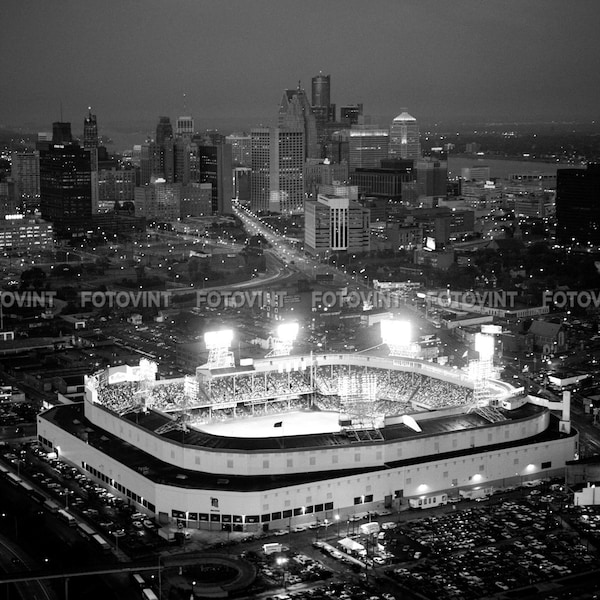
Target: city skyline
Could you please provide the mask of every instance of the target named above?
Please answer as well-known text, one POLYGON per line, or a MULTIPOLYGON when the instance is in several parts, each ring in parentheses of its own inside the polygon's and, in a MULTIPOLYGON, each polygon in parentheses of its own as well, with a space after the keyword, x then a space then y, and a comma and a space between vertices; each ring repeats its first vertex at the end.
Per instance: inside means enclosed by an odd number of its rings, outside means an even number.
POLYGON ((249 127, 274 124, 282 91, 300 84, 310 93, 311 78, 320 73, 331 75, 331 101, 339 106, 363 102, 365 115, 372 115, 383 126, 406 107, 419 121, 469 119, 594 119, 600 87, 594 16, 599 12, 596 4, 586 0, 572 5, 563 0, 488 2, 461 0, 448 4, 432 0, 399 2, 385 0, 369 5, 362 1, 300 2, 260 0, 250 3, 233 0, 223 3, 182 0, 169 4, 153 0, 126 3, 104 2, 101 12, 92 12, 86 3, 67 2, 59 4, 10 0, 3 5, 5 29, 0 45, 2 70, 8 83, 0 100, 0 126, 48 129, 54 120, 73 121, 76 134, 90 105, 97 116, 100 134, 122 128, 151 132, 159 115, 192 115, 199 129, 228 121, 249 127), (576 44, 571 33, 577 31, 576 44))

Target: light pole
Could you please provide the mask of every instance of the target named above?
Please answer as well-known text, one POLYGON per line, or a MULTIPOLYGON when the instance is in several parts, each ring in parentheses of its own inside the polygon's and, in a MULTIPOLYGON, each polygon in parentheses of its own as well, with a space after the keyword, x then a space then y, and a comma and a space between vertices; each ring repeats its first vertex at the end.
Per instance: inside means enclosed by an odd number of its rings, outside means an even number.
POLYGON ((159 600, 162 600, 162 587, 161 566, 161 556, 159 553, 158 558, 158 592, 159 600))
POLYGON ((335 515, 335 520, 337 524, 337 536, 339 539, 340 535, 340 515, 338 514, 335 515))
POLYGON ((287 588, 286 567, 288 560, 286 557, 278 557, 276 561, 277 565, 282 569, 282 578, 284 590, 288 589, 287 588))

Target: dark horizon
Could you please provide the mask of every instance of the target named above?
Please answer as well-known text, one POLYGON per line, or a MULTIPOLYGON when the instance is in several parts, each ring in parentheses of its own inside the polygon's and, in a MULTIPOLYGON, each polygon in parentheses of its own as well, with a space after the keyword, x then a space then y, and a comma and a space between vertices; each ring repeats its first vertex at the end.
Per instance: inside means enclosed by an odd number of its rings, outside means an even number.
POLYGON ((282 91, 301 83, 310 95, 311 78, 320 73, 331 75, 331 101, 337 105, 363 103, 365 115, 396 116, 404 107, 421 123, 547 121, 592 121, 596 118, 600 79, 596 24, 600 8, 595 0, 582 0, 574 4, 565 0, 496 1, 458 0, 454 2, 381 0, 374 4, 358 0, 305 1, 299 4, 290 0, 216 3, 202 0, 105 2, 92 12, 85 3, 6 0, 3 4, 4 35, 0 43, 0 62, 7 84, 0 99, 0 127, 31 126, 44 132, 63 115, 77 133, 90 105, 102 132, 133 127, 151 134, 159 115, 192 115, 201 129, 227 119, 251 126, 275 120, 282 91))

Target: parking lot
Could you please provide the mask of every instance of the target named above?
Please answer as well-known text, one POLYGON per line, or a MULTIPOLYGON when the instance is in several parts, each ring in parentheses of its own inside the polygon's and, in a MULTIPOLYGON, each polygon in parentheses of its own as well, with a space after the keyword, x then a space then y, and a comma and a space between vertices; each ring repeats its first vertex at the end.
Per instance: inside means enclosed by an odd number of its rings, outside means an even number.
MULTIPOLYGON (((387 599, 411 596, 416 591, 422 597, 472 599, 504 594, 517 589, 543 584, 557 587, 555 598, 561 598, 560 582, 583 576, 599 564, 595 545, 600 541, 600 511, 595 507, 574 507, 569 505, 569 497, 558 483, 535 481, 480 502, 463 500, 455 505, 427 511, 415 510, 393 513, 389 511, 357 513, 336 521, 320 520, 265 533, 208 531, 184 527, 168 540, 159 535, 160 528, 154 520, 84 474, 33 444, 20 447, 6 446, 0 450, 5 465, 33 484, 30 494, 51 513, 66 509, 76 520, 101 533, 123 560, 168 552, 170 556, 191 551, 211 549, 240 556, 255 565, 257 574, 249 598, 344 598, 387 599), (282 543, 277 552, 265 554, 263 544, 282 543), (46 496, 55 504, 55 510, 47 505, 46 496)), ((148 575, 148 585, 156 587, 157 578, 148 575)), ((163 585, 170 574, 165 571, 163 585)))
POLYGON ((19 475, 25 477, 42 490, 42 495, 31 489, 30 494, 48 510, 58 515, 58 511, 64 509, 76 519, 76 523, 87 524, 102 534, 122 552, 131 557, 138 557, 150 554, 166 545, 167 541, 158 535, 158 526, 148 515, 138 512, 121 497, 116 496, 75 468, 46 453, 35 444, 27 444, 18 449, 4 450, 3 459, 16 468, 19 475), (51 502, 44 501, 47 495, 51 502))
POLYGON ((544 494, 540 492, 516 501, 506 501, 486 506, 478 505, 437 517, 428 517, 409 522, 394 530, 390 543, 394 553, 404 564, 387 569, 386 573, 406 588, 417 589, 428 598, 480 598, 519 588, 550 582, 588 571, 598 564, 598 554, 587 540, 583 541, 578 532, 561 517, 562 510, 556 510, 563 498, 561 492, 544 494))

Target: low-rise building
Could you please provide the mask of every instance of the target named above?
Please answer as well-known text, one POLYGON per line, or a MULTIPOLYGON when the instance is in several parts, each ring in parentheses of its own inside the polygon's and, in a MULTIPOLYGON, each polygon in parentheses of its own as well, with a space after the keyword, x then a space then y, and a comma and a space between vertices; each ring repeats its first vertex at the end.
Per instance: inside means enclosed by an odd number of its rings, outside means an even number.
POLYGON ((53 239, 54 239, 52 223, 47 222, 37 218, 23 218, 19 217, 0 221, 0 249, 5 250, 40 250, 53 246, 53 239))

